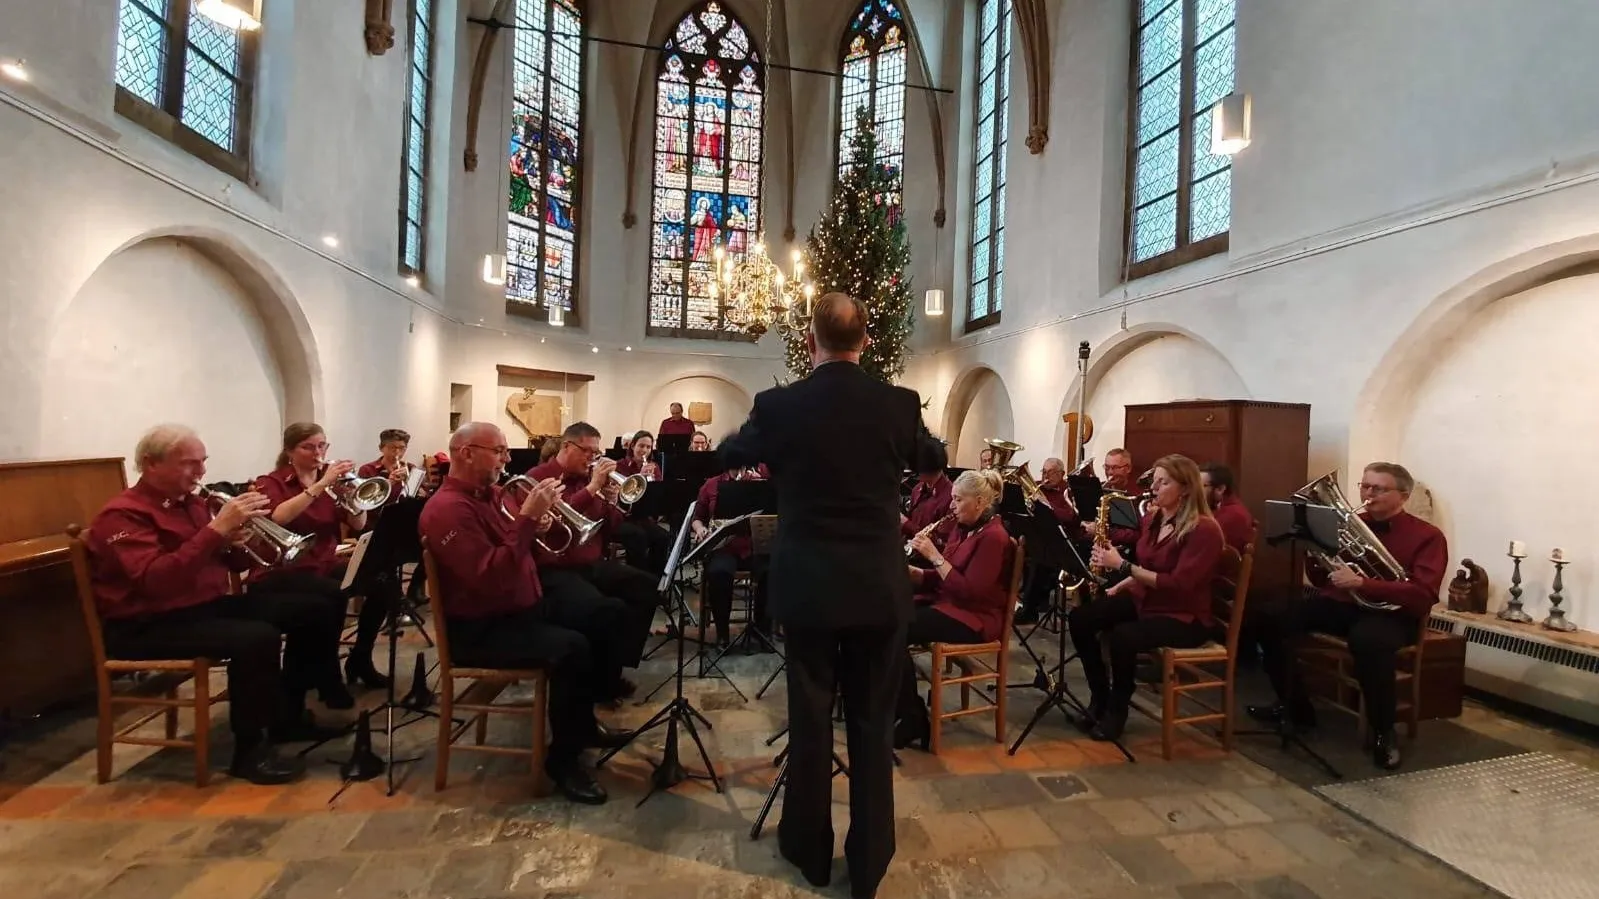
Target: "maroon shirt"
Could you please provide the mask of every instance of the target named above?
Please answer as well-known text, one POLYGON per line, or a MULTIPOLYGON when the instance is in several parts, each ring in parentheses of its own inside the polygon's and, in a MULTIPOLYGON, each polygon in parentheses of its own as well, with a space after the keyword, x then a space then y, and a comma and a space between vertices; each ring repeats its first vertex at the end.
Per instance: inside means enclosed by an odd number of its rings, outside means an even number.
POLYGON ((1246 505, 1236 497, 1228 493, 1212 512, 1224 535, 1226 545, 1243 554, 1255 529, 1255 522, 1246 505))
MULTIPOLYGON (((380 456, 380 458, 361 465, 355 474, 362 479, 376 477, 389 478, 391 471, 380 456)), ((395 482, 391 490, 389 497, 385 502, 385 506, 393 504, 405 498, 404 489, 405 481, 395 482)))
POLYGON ((950 512, 953 482, 941 472, 931 487, 919 478, 911 490, 909 511, 901 527, 903 537, 909 538, 950 512))
POLYGON ((1039 489, 1044 499, 1049 505, 1060 525, 1069 526, 1074 525, 1078 520, 1078 516, 1065 485, 1053 486, 1045 484, 1040 484, 1039 489))
POLYGON ((1137 565, 1157 574, 1156 586, 1148 588, 1134 582, 1130 589, 1141 615, 1159 615, 1209 626, 1213 626, 1212 599, 1213 582, 1219 570, 1224 542, 1221 528, 1211 516, 1202 516, 1186 535, 1158 540, 1161 527, 1161 513, 1155 509, 1144 518, 1136 548, 1137 565))
POLYGON ((934 588, 933 609, 975 630, 984 642, 998 640, 1004 627, 1005 605, 1009 598, 1006 576, 1015 546, 998 516, 991 516, 987 521, 970 528, 956 526, 942 552, 950 567, 949 574, 941 578, 935 569, 921 574, 922 586, 934 588))
MULTIPOLYGON (((347 516, 329 493, 325 491, 313 499, 301 514, 284 525, 289 531, 314 538, 292 561, 278 566, 273 570, 304 570, 328 577, 343 563, 337 558, 336 551, 342 536, 341 525, 347 516)), ((269 515, 281 504, 307 491, 293 467, 284 466, 256 479, 255 489, 267 497, 269 515)))
POLYGON ((679 435, 690 436, 695 432, 696 426, 694 422, 686 417, 669 417, 663 420, 657 430, 657 436, 679 435))
POLYGON ((161 495, 141 481, 110 500, 95 517, 83 536, 90 556, 91 586, 102 618, 110 619, 136 618, 203 604, 230 592, 229 571, 248 569, 248 558, 232 550, 231 541, 208 526, 213 518, 204 500, 194 495, 175 499, 161 495))
MULTIPOLYGON (((732 480, 729 474, 725 473, 707 479, 700 489, 696 500, 694 520, 709 527, 712 520, 716 517, 715 513, 719 484, 732 480)), ((736 534, 729 537, 724 545, 719 551, 728 551, 741 560, 748 559, 752 552, 751 538, 744 534, 736 534)))
MULTIPOLYGON (((1402 581, 1387 581, 1367 579, 1357 592, 1370 601, 1400 604, 1404 613, 1416 618, 1426 617, 1438 600, 1448 562, 1447 540, 1438 528, 1406 512, 1402 511, 1385 522, 1376 522, 1364 513, 1360 516, 1372 529, 1383 544, 1406 571, 1409 579, 1402 581)), ((1332 587, 1325 572, 1312 565, 1308 571, 1309 578, 1322 595, 1344 602, 1355 601, 1349 592, 1332 587)))
MULTIPOLYGON (((573 544, 567 551, 544 562, 547 568, 568 568, 592 565, 601 559, 607 537, 624 521, 624 515, 617 507, 585 489, 591 478, 588 472, 567 473, 556 459, 553 458, 527 471, 526 476, 536 482, 551 478, 559 478, 562 483, 562 499, 574 509, 590 519, 604 522, 601 532, 584 545, 573 544)), ((555 536, 556 542, 564 538, 555 536)))
MULTIPOLYGON (((623 459, 618 461, 616 471, 625 476, 630 476, 644 473, 644 466, 645 462, 641 462, 630 454, 623 459)), ((657 480, 659 466, 657 465, 654 474, 648 476, 648 480, 653 481, 657 480)))
POLYGON ((528 518, 508 519, 501 510, 501 487, 475 488, 459 478, 446 476, 438 491, 426 504, 420 516, 419 531, 437 562, 442 604, 449 619, 483 618, 534 607, 541 598, 541 588, 533 553, 538 521, 528 518))

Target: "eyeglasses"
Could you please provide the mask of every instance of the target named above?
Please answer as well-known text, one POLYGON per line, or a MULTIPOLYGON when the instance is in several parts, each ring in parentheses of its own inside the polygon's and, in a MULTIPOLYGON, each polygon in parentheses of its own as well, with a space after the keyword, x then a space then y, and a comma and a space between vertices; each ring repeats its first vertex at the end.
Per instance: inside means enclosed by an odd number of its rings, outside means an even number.
POLYGON ((564 443, 582 452, 587 456, 592 457, 597 456, 602 450, 598 447, 587 447, 574 441, 568 440, 564 443))
POLYGON ((492 453, 498 456, 508 457, 510 453, 509 447, 504 446, 493 447, 484 445, 472 444, 466 444, 470 448, 481 449, 492 453))
POLYGON ((1365 483, 1360 483, 1358 488, 1361 493, 1374 493, 1379 495, 1396 491, 1397 488, 1390 487, 1365 483))

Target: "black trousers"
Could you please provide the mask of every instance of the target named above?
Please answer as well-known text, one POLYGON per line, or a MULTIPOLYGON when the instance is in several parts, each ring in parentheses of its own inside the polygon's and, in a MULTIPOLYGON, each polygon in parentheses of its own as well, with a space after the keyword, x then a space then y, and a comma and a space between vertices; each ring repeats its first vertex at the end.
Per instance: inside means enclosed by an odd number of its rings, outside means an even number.
POLYGON ((618 599, 559 592, 546 593, 533 608, 484 618, 450 620, 448 624, 452 661, 464 666, 492 668, 548 667, 550 742, 546 765, 553 773, 575 764, 581 751, 591 743, 596 731, 594 705, 602 666, 613 664, 615 637, 628 611, 618 599))
POLYGON ((834 839, 831 815, 831 786, 833 739, 832 708, 836 689, 842 693, 850 768, 849 787, 851 822, 844 846, 854 893, 870 892, 879 884, 895 851, 892 738, 901 665, 905 657, 905 627, 836 630, 810 629, 785 621, 789 723, 788 774, 778 838, 789 857, 805 867, 823 864, 831 858, 834 839))
POLYGON ((646 572, 628 565, 608 560, 601 560, 593 565, 564 568, 540 566, 539 573, 546 598, 554 594, 561 602, 598 603, 610 599, 619 600, 625 608, 625 613, 614 631, 610 634, 596 670, 601 678, 620 678, 620 668, 638 666, 650 634, 658 604, 657 579, 646 572))
POLYGON ((631 519, 624 522, 616 529, 615 539, 625 550, 628 564, 658 577, 662 574, 669 556, 672 542, 671 533, 659 523, 645 519, 631 519))
POLYGON ((1061 570, 1057 568, 1034 565, 1028 565, 1028 582, 1023 591, 1022 610, 1035 615, 1041 613, 1047 605, 1051 594, 1059 582, 1061 570))
MULTIPOLYGON (((302 569, 272 570, 252 580, 252 587, 257 586, 269 592, 289 592, 320 595, 337 608, 342 619, 348 606, 349 593, 340 587, 345 575, 343 566, 326 576, 302 569)), ((399 585, 390 578, 376 579, 365 586, 366 592, 358 615, 355 645, 370 653, 384 623, 391 604, 396 602, 400 592, 399 585)))
MULTIPOLYGON (((915 611, 906 635, 907 647, 937 642, 963 644, 984 643, 980 634, 965 624, 928 605, 919 605, 915 611)), ((918 691, 915 675, 915 667, 907 648, 902 667, 903 671, 896 713, 901 720, 928 719, 929 712, 918 691)))
POLYGON ((133 660, 205 657, 226 660, 231 726, 234 733, 254 742, 269 726, 294 722, 303 710, 306 691, 326 685, 327 672, 336 670, 338 639, 343 620, 322 597, 308 594, 267 592, 258 587, 247 594, 223 596, 195 606, 131 619, 107 619, 103 625, 107 653, 112 658, 133 660))
POLYGON ((766 564, 761 560, 753 559, 741 560, 735 553, 723 548, 715 551, 706 562, 704 576, 706 604, 720 640, 729 639, 731 632, 731 614, 735 574, 741 570, 750 571, 754 579, 754 600, 751 620, 764 630, 770 630, 763 624, 766 620, 766 564))
POLYGON ((1293 703, 1301 708, 1309 704, 1292 661, 1293 644, 1306 632, 1313 631, 1340 637, 1347 641, 1365 704, 1368 721, 1374 733, 1385 734, 1395 727, 1397 697, 1395 680, 1398 651, 1414 643, 1419 631, 1416 620, 1398 611, 1369 610, 1352 602, 1340 602, 1310 590, 1295 596, 1264 605, 1251 618, 1262 643, 1264 664, 1279 698, 1293 697, 1293 703))
POLYGON ((1200 646, 1214 636, 1213 629, 1205 625, 1156 614, 1140 615, 1133 598, 1126 596, 1114 596, 1086 603, 1073 610, 1069 617, 1068 625, 1074 648, 1081 661, 1093 700, 1102 703, 1107 699, 1118 704, 1128 702, 1136 689, 1135 677, 1137 654, 1163 647, 1188 648, 1200 646), (1108 673, 1104 660, 1108 653, 1110 664, 1108 673), (1107 646, 1101 651, 1102 636, 1107 646))

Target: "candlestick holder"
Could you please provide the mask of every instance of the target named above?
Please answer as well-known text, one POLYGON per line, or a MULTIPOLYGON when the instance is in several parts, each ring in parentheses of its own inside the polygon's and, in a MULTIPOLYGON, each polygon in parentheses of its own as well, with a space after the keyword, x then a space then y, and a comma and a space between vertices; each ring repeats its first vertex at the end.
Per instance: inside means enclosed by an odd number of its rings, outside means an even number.
POLYGON ((1576 625, 1565 617, 1565 611, 1560 607, 1563 601, 1562 590, 1562 570, 1568 562, 1561 560, 1551 560, 1555 566, 1555 574, 1553 582, 1553 591, 1549 597, 1551 605, 1549 616, 1540 624, 1543 628, 1561 632, 1572 632, 1578 629, 1576 625))
POLYGON ((1516 623, 1530 623, 1535 620, 1523 610, 1520 565, 1523 557, 1511 556, 1514 566, 1511 584, 1509 590, 1510 600, 1507 606, 1498 613, 1498 619, 1516 623))

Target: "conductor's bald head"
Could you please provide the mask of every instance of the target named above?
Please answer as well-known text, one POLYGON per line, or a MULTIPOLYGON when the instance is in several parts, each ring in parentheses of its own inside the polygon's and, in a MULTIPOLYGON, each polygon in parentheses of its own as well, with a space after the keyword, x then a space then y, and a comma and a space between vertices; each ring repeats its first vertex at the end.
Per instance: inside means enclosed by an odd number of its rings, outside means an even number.
POLYGON ((823 295, 813 304, 811 329, 807 336, 814 366, 822 361, 841 360, 858 362, 860 354, 867 344, 867 313, 864 303, 844 293, 835 292, 823 295))

